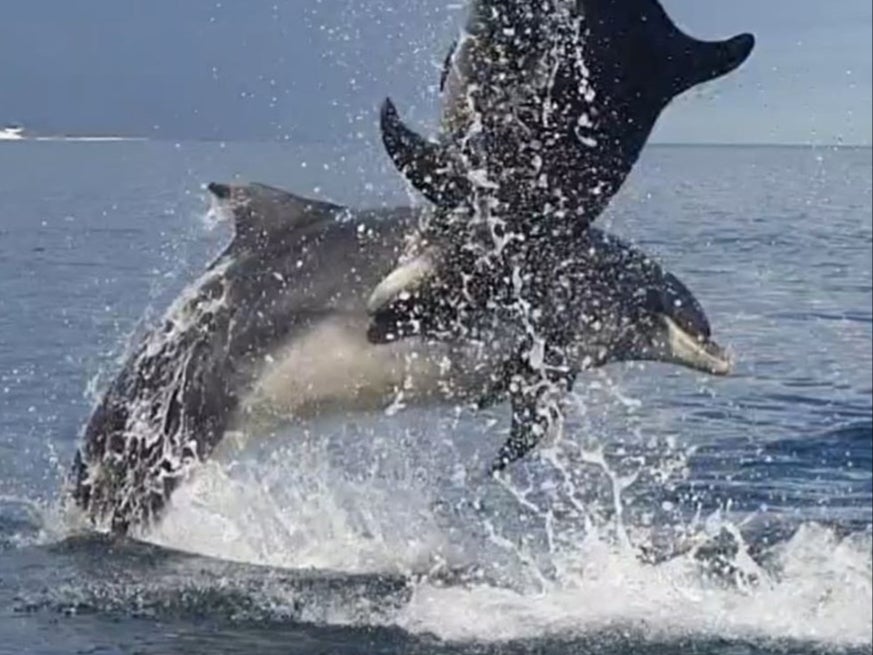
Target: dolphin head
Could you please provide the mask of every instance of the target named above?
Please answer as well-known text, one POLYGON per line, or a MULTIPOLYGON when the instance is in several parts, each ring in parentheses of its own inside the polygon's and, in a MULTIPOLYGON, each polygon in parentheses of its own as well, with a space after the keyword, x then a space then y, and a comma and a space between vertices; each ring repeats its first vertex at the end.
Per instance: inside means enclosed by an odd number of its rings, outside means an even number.
POLYGON ((677 365, 715 375, 727 375, 732 370, 732 362, 726 351, 713 338, 709 320, 700 302, 678 277, 666 270, 642 250, 598 230, 591 230, 586 236, 585 257, 578 269, 582 272, 575 280, 574 304, 567 317, 575 322, 573 338, 567 340, 583 367, 633 361, 656 361, 677 365))
POLYGON ((579 345, 579 356, 584 364, 599 366, 615 362, 654 361, 677 365, 714 375, 724 376, 731 372, 733 365, 728 353, 713 338, 709 321, 699 301, 675 275, 663 271, 656 265, 650 263, 643 267, 625 269, 621 284, 609 295, 600 297, 597 306, 586 317, 587 321, 580 332, 585 341, 579 345))
MULTIPOLYGON (((716 375, 727 375, 733 367, 728 354, 713 338, 709 321, 699 301, 679 278, 666 271, 644 252, 598 230, 592 229, 570 247, 576 262, 570 275, 559 275, 545 283, 551 286, 540 293, 539 310, 554 315, 561 334, 560 340, 568 345, 579 368, 631 361, 656 361, 674 364, 716 375)), ((442 339, 456 333, 459 323, 457 312, 459 306, 464 307, 463 328, 466 332, 472 325, 478 331, 477 338, 486 338, 490 330, 506 330, 500 323, 506 317, 486 302, 471 302, 470 296, 476 296, 476 284, 465 284, 448 272, 452 267, 440 259, 439 249, 431 249, 408 261, 383 280, 370 297, 368 307, 371 317, 369 339, 379 343, 415 336, 442 339)))

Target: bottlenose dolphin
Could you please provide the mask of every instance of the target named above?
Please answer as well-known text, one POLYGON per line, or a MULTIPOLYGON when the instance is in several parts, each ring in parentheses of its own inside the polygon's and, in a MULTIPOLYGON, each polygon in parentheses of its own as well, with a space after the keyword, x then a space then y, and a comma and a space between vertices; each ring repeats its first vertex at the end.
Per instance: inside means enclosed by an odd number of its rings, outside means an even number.
MULTIPOLYGON (((208 190, 233 216, 235 234, 230 244, 198 281, 180 295, 161 320, 137 345, 89 419, 73 469, 73 496, 95 525, 121 533, 157 520, 172 491, 194 466, 212 453, 227 431, 246 424, 252 413, 274 412, 281 421, 323 412, 386 408, 402 393, 404 403, 450 402, 483 405, 508 398, 512 374, 503 366, 522 337, 510 323, 489 333, 489 340, 403 340, 375 346, 366 339, 368 291, 389 272, 420 212, 410 209, 356 210, 305 198, 259 184, 231 186, 213 183, 208 190)), ((625 360, 654 359, 709 371, 715 360, 703 357, 697 344, 709 336, 708 319, 687 287, 637 249, 594 229, 585 235, 586 267, 582 280, 590 292, 577 294, 583 306, 609 307, 598 326, 579 324, 574 342, 577 370, 625 360)))
MULTIPOLYGON (((699 41, 679 31, 656 0, 474 0, 465 35, 452 50, 442 81, 445 98, 440 141, 429 142, 404 125, 390 99, 383 106, 381 121, 384 145, 397 168, 437 207, 418 228, 398 268, 377 286, 367 306, 373 317, 369 331, 371 341, 384 342, 422 335, 432 338, 482 338, 493 330, 513 323, 525 334, 514 357, 503 364, 512 373, 513 432, 492 469, 499 470, 528 452, 561 417, 556 399, 578 374, 577 342, 580 331, 593 333, 613 321, 611 307, 585 301, 611 293, 606 287, 590 291, 587 230, 626 180, 663 109, 681 92, 734 70, 750 55, 755 39, 747 33, 718 43, 699 41)), ((706 332, 690 342, 711 373, 726 374, 730 367, 723 352, 706 332)), ((678 338, 667 324, 662 338, 678 338)))

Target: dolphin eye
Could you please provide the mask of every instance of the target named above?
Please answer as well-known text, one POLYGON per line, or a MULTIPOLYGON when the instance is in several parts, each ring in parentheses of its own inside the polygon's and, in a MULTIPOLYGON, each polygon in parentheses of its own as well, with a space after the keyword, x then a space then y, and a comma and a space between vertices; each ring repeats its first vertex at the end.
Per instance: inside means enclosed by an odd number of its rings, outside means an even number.
POLYGON ((666 307, 663 312, 676 322, 686 332, 702 341, 707 340, 711 334, 709 322, 702 308, 697 300, 685 286, 676 278, 671 275, 666 278, 667 283, 663 294, 666 307))

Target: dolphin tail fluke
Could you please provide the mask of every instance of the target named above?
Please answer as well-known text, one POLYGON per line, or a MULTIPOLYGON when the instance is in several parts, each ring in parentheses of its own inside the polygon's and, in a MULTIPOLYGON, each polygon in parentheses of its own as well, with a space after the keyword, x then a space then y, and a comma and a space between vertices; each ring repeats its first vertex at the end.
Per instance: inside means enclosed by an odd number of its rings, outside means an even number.
POLYGON ((700 84, 711 81, 730 73, 741 65, 750 56, 756 42, 752 34, 742 34, 723 41, 701 41, 684 35, 682 53, 683 64, 682 69, 676 81, 678 86, 677 93, 700 84))
POLYGON ((457 173, 457 167, 453 165, 452 158, 443 145, 428 141, 405 125, 398 113, 395 105, 390 99, 386 99, 381 109, 380 124, 384 146, 396 168, 407 178, 409 182, 429 200, 439 206, 457 206, 468 196, 470 189, 467 179, 457 173))

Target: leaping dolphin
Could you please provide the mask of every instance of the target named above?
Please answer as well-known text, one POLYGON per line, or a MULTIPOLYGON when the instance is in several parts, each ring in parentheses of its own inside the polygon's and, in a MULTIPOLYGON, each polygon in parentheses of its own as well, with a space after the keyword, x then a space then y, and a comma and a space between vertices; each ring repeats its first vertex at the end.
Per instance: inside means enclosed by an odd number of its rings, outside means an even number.
MULTIPOLYGON (((580 330, 595 332, 612 321, 612 307, 592 305, 584 297, 602 295, 606 290, 589 291, 588 229, 626 180, 663 109, 681 92, 734 70, 750 55, 755 40, 749 33, 713 43, 695 39, 678 30, 657 0, 474 0, 465 34, 450 55, 443 81, 445 101, 440 140, 429 142, 404 125, 390 99, 383 107, 381 122, 384 144, 396 167, 437 207, 417 229, 401 265, 377 286, 370 299, 370 338, 378 343, 422 335, 431 338, 487 338, 489 332, 513 323, 524 335, 514 356, 503 365, 515 375, 509 392, 513 402, 513 432, 492 469, 498 471, 530 451, 559 418, 555 397, 572 382, 579 369, 575 343, 580 330)), ((730 368, 723 351, 706 332, 691 343, 711 373, 726 374, 730 368)))
MULTIPOLYGON (((386 408, 403 392, 404 403, 494 403, 508 398, 514 372, 504 367, 521 337, 510 322, 487 341, 407 339, 376 346, 366 340, 366 293, 389 272, 404 243, 405 236, 420 217, 416 209, 356 210, 297 196, 268 186, 211 184, 210 193, 233 214, 235 234, 230 244, 199 280, 175 301, 161 321, 141 339, 89 419, 73 468, 73 496, 95 525, 120 533, 156 522, 175 487, 197 463, 209 457, 229 429, 245 424, 251 412, 275 412, 280 419, 331 411, 386 408)), ((709 339, 709 323, 697 300, 676 277, 665 271, 642 252, 602 232, 593 229, 585 234, 584 293, 576 294, 580 314, 603 308, 600 324, 573 325, 576 370, 636 359, 654 359, 708 371, 723 365, 720 352, 704 353, 699 344, 709 339)))

